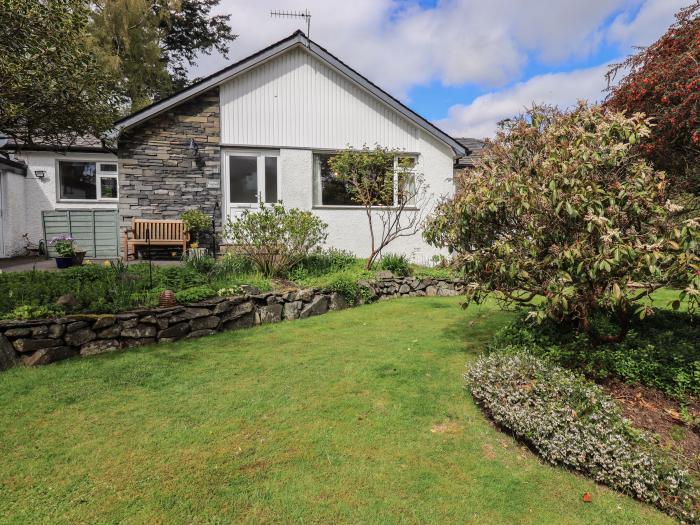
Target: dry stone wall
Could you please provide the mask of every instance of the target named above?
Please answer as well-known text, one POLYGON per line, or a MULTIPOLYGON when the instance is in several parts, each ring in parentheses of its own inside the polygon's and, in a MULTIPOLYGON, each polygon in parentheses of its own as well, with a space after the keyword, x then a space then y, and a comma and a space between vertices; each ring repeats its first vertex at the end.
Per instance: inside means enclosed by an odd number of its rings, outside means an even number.
MULTIPOLYGON (((314 289, 305 289, 293 291, 217 298, 169 308, 144 309, 111 315, 75 315, 53 319, 0 321, 0 371, 19 364, 30 366, 42 365, 76 356, 85 357, 139 346, 205 336, 222 331, 248 328, 257 325, 306 318, 349 307, 364 301, 359 299, 350 304, 341 294, 314 289)), ((358 283, 369 292, 363 295, 369 300, 380 300, 398 297, 423 296, 448 296, 462 294, 465 285, 460 281, 410 278, 384 278, 376 281, 358 283)))

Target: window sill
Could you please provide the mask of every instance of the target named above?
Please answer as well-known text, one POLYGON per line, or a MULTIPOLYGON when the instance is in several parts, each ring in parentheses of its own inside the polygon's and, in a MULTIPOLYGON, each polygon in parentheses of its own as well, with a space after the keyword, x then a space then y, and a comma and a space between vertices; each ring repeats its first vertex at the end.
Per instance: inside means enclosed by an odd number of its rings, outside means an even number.
POLYGON ((56 201, 56 204, 81 204, 104 205, 113 205, 119 203, 119 198, 113 199, 60 199, 56 201))
MULTIPOLYGON (((313 205, 311 209, 318 210, 350 210, 365 211, 365 206, 349 205, 313 205)), ((377 211, 386 210, 398 210, 400 207, 392 206, 373 206, 372 209, 377 211)), ((407 206, 402 209, 405 211, 419 211, 418 207, 410 206, 412 207, 407 206)))

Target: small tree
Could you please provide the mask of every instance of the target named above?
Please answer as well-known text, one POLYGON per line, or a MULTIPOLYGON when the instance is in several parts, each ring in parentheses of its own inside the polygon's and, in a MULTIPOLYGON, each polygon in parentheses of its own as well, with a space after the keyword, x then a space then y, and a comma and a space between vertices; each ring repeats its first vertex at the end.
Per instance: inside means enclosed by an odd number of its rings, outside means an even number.
POLYGON ((244 210, 242 214, 234 220, 229 219, 225 227, 226 235, 255 265, 266 276, 274 276, 283 274, 301 261, 306 255, 325 241, 327 224, 312 213, 294 208, 286 210, 282 204, 278 203, 267 206, 260 202, 260 209, 256 211, 244 210))
POLYGON ((414 172, 415 160, 397 150, 392 150, 378 146, 372 149, 365 146, 360 150, 347 149, 330 158, 329 165, 350 194, 352 200, 363 207, 368 221, 371 243, 366 268, 370 269, 385 247, 397 239, 414 235, 421 230, 425 218, 427 199, 427 186, 422 175, 414 172))
POLYGON ((700 1, 696 0, 688 7, 681 10, 676 16, 676 21, 661 38, 648 47, 641 49, 621 63, 613 66, 608 73, 609 94, 605 102, 606 106, 616 111, 641 112, 653 118, 654 125, 650 134, 642 146, 642 152, 659 168, 667 171, 673 184, 671 189, 688 192, 700 197, 700 37, 700 1), (623 74, 616 84, 612 85, 618 74, 623 74))
POLYGON ((112 78, 108 75, 97 59, 91 38, 87 31, 90 12, 87 1, 81 0, 43 1, 32 0, 0 0, 0 130, 19 142, 30 144, 37 141, 50 144, 59 149, 69 146, 82 136, 89 135, 98 136, 112 127, 121 101, 112 78))
POLYGON ((483 293, 496 292, 507 303, 533 303, 535 317, 575 322, 597 342, 612 342, 625 338, 631 314, 649 315, 649 306, 636 304, 657 288, 670 284, 685 287, 681 294, 696 305, 700 288, 699 219, 687 219, 679 225, 676 215, 682 209, 668 199, 666 177, 638 155, 635 145, 650 134, 649 122, 639 113, 630 117, 581 104, 572 113, 563 113, 551 108, 536 107, 506 125, 484 151, 483 159, 472 175, 471 183, 453 198, 442 203, 430 220, 425 235, 432 244, 449 247, 463 264, 467 277, 475 281, 468 298, 478 300, 483 293), (620 330, 613 334, 594 333, 591 321, 601 311, 615 314, 620 330))

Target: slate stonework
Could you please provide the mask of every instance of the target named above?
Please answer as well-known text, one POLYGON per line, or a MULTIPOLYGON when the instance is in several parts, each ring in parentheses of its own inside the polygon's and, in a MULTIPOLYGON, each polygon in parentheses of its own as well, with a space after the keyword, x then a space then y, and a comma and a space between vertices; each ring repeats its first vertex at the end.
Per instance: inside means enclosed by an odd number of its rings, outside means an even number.
MULTIPOLYGON (((248 328, 258 324, 276 323, 285 320, 301 319, 361 304, 364 299, 358 298, 353 302, 338 294, 318 289, 306 289, 272 293, 246 294, 241 296, 212 298, 201 302, 166 308, 143 309, 112 315, 78 315, 55 319, 21 320, 0 320, 0 370, 22 363, 27 366, 43 365, 75 356, 83 357, 161 342, 172 342, 179 339, 201 337, 222 331, 248 328)), ((387 277, 374 281, 363 281, 357 284, 369 291, 362 296, 376 300, 416 296, 453 296, 464 292, 465 284, 457 280, 445 280, 387 277)))
MULTIPOLYGON (((221 204, 220 112, 218 87, 122 133, 118 143, 119 171, 119 203, 120 225, 122 232, 131 225, 132 217, 151 219, 176 219, 186 209, 198 207, 211 216, 215 203, 221 204), (197 154, 188 147, 192 138, 199 147, 197 154)), ((217 227, 220 227, 220 214, 216 213, 217 227)))

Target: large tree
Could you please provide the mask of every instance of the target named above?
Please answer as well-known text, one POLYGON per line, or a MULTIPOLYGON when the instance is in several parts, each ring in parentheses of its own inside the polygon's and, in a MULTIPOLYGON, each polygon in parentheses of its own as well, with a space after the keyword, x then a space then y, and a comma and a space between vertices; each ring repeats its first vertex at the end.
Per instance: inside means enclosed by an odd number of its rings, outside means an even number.
POLYGON ((576 323, 597 343, 624 339, 632 315, 647 316, 650 306, 641 302, 659 287, 671 284, 682 288, 681 298, 689 298, 692 306, 700 300, 700 218, 677 219, 682 208, 668 197, 666 175, 639 156, 637 144, 650 136, 649 121, 640 114, 628 116, 581 104, 569 114, 550 108, 535 107, 525 115, 508 122, 486 149, 468 184, 455 197, 443 202, 430 220, 425 235, 432 244, 450 248, 472 282, 471 298, 478 300, 480 294, 493 292, 508 303, 530 303, 536 317, 576 323), (619 324, 617 333, 596 333, 593 320, 601 314, 610 314, 619 324))
POLYGON ((630 113, 641 112, 652 118, 653 127, 650 135, 642 145, 642 150, 657 167, 667 171, 673 184, 672 190, 687 191, 700 196, 700 0, 676 14, 676 21, 660 39, 610 69, 608 76, 610 91, 605 103, 607 107, 630 113), (620 76, 617 84, 612 83, 620 76))
POLYGON ((211 15, 212 8, 219 4, 219 0, 96 0, 93 7, 92 31, 101 48, 105 62, 120 80, 121 89, 129 101, 129 110, 136 110, 188 84, 187 67, 195 64, 196 57, 201 53, 207 54, 216 49, 225 56, 229 49, 228 45, 236 38, 228 24, 231 15, 211 15))
POLYGON ((98 136, 112 126, 120 101, 114 83, 96 57, 91 37, 87 30, 90 12, 86 0, 0 0, 0 131, 21 143, 30 144, 40 141, 61 148, 71 145, 79 137, 87 135, 98 136))

